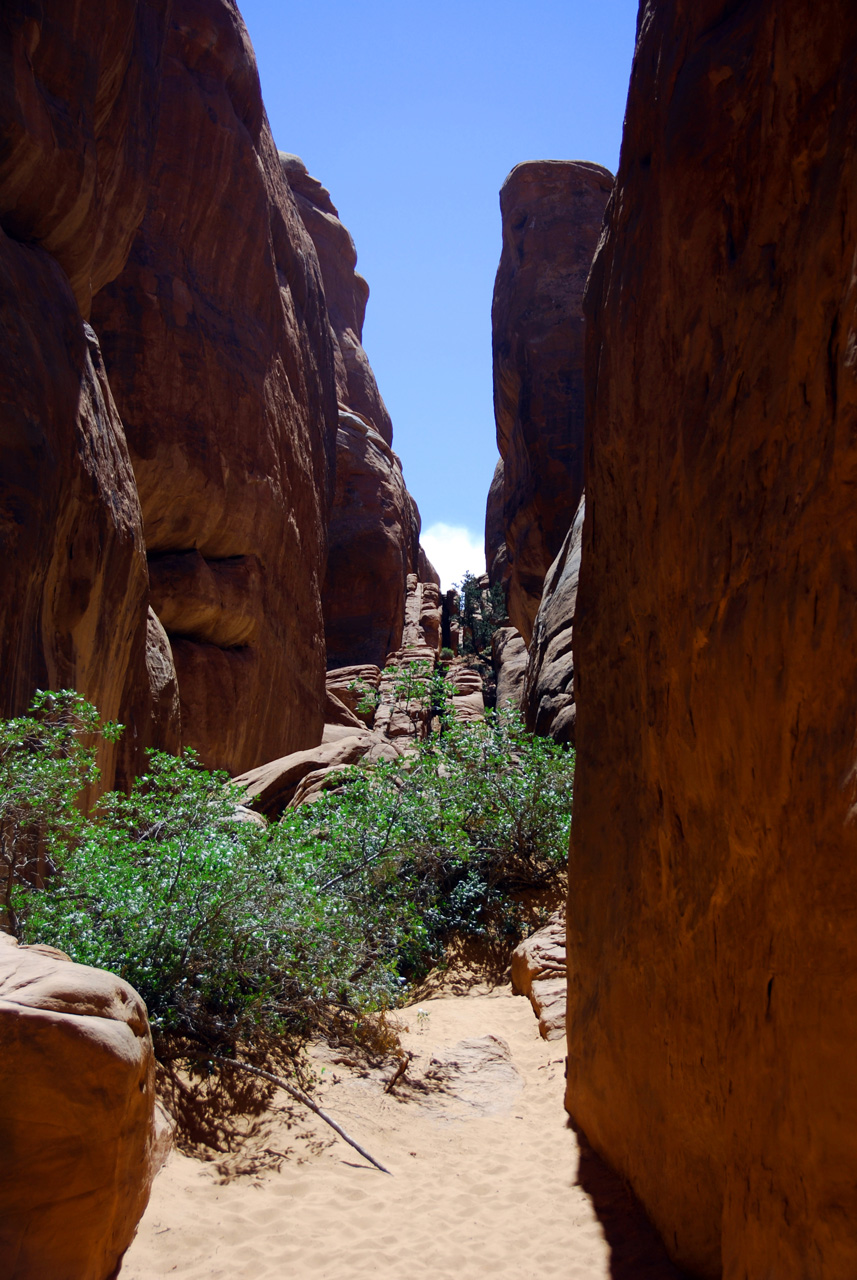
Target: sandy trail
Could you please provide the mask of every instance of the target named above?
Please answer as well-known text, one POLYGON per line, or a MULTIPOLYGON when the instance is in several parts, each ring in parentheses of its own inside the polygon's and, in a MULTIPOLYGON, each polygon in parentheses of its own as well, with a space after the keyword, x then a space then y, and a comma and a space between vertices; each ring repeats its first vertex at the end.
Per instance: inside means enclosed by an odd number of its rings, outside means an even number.
POLYGON ((577 1140, 562 1106, 564 1041, 542 1042, 529 1003, 505 986, 482 994, 437 997, 403 1012, 403 1044, 416 1055, 407 1074, 418 1083, 383 1092, 392 1070, 361 1075, 320 1049, 318 1069, 325 1068, 317 1098, 349 1132, 394 1173, 391 1178, 373 1169, 315 1118, 288 1105, 280 1094, 262 1140, 270 1150, 288 1153, 280 1168, 223 1182, 214 1167, 174 1152, 156 1181, 151 1202, 121 1271, 121 1280, 263 1280, 267 1277, 336 1280, 371 1276, 379 1280, 441 1280, 514 1277, 518 1280, 672 1280, 676 1277, 648 1223, 619 1181, 577 1140))

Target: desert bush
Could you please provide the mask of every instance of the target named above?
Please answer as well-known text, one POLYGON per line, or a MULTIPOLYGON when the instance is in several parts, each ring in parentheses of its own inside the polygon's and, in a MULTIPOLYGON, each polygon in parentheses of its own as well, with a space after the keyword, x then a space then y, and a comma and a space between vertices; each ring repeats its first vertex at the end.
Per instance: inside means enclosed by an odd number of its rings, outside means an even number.
MULTIPOLYGON (((352 1019, 399 1004, 410 983, 440 959, 451 933, 517 942, 521 923, 515 891, 555 879, 565 860, 571 804, 571 754, 527 733, 516 715, 506 711, 482 724, 456 725, 446 713, 443 692, 430 684, 426 695, 440 707, 441 732, 432 733, 399 761, 346 772, 339 787, 266 827, 237 817, 236 798, 225 775, 203 770, 191 751, 178 758, 151 752, 146 773, 127 795, 111 794, 86 819, 72 818, 73 797, 91 773, 90 747, 64 746, 60 781, 40 781, 26 752, 9 755, 10 794, 20 795, 25 773, 33 796, 61 796, 64 819, 54 827, 54 870, 43 882, 18 876, 10 898, 21 938, 60 947, 76 960, 117 972, 135 986, 147 1002, 160 1057, 243 1053, 283 1035, 299 1039, 319 1029, 333 1012, 352 1019)), ((16 742, 28 734, 18 725, 16 742)), ((91 732, 97 721, 83 717, 91 732)))

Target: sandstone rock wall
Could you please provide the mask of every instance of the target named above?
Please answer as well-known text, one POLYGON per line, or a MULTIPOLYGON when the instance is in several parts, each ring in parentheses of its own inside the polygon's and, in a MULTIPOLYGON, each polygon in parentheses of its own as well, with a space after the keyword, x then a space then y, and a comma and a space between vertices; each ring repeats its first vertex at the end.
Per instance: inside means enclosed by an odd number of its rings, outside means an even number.
POLYGON ((847 1280, 857 1274, 857 994, 855 748, 857 586, 855 582, 857 424, 857 10, 850 1, 743 4, 657 0, 642 7, 621 159, 607 234, 589 285, 587 352, 587 507, 574 640, 578 750, 570 877, 568 1106, 599 1151, 630 1180, 678 1261, 701 1277, 847 1280))
POLYGON ((573 521, 557 557, 547 573, 530 644, 526 676, 522 697, 525 722, 531 731, 559 742, 574 743, 576 714, 574 696, 573 632, 580 567, 585 501, 582 496, 573 521))
POLYGON ((205 764, 238 771, 319 741, 324 711, 324 649, 320 599, 333 480, 336 422, 334 356, 317 259, 284 176, 262 105, 255 61, 245 27, 232 0, 175 0, 160 84, 161 118, 154 145, 146 212, 123 272, 94 298, 92 321, 100 335, 113 394, 125 424, 140 495, 155 607, 163 619, 175 659, 185 742, 197 748, 205 764))
POLYGON ((583 491, 583 383, 584 329, 582 297, 613 178, 601 165, 567 161, 537 161, 518 165, 507 178, 500 193, 503 243, 492 308, 495 413, 498 445, 504 464, 502 474, 502 518, 507 566, 499 559, 497 473, 492 488, 486 529, 486 557, 492 581, 506 581, 509 617, 528 645, 546 573, 559 551, 583 491))
POLYGON ((333 338, 337 394, 340 405, 336 460, 336 485, 329 529, 329 547, 323 597, 328 669, 369 663, 379 666, 405 642, 408 578, 412 574, 428 584, 439 581, 419 545, 420 513, 405 485, 400 460, 392 450, 392 424, 361 341, 369 286, 356 269, 356 248, 327 191, 296 156, 280 153, 281 163, 295 196, 299 213, 318 253, 333 338))
POLYGON ((0 546, 0 715, 23 713, 37 688, 74 686, 107 717, 132 723, 119 746, 102 751, 102 780, 107 787, 136 770, 144 745, 164 745, 174 733, 169 709, 152 696, 154 656, 147 644, 147 581, 140 508, 122 423, 114 404, 95 332, 84 323, 93 290, 120 270, 143 206, 158 106, 157 85, 168 5, 83 3, 73 12, 55 0, 36 7, 13 2, 5 7, 0 32, 0 111, 5 141, 0 160, 0 546))

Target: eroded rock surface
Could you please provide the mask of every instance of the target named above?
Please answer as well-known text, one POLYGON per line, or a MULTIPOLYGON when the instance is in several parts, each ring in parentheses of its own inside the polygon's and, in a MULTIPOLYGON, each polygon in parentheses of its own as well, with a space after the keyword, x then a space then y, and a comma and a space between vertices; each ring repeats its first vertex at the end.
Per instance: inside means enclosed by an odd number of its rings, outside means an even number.
POLYGON ((0 1162, 0 1271, 6 1280, 106 1280, 113 1275, 144 1211, 154 1177, 170 1147, 163 1114, 155 1107, 153 1050, 145 1006, 133 988, 112 974, 73 963, 52 948, 24 947, 0 933, 0 1128, 4 1158, 0 1162))
POLYGON ((565 912, 555 912, 545 925, 520 943, 512 953, 511 980, 513 991, 529 998, 539 1022, 540 1033, 545 1040, 564 1038, 566 1029, 567 968, 565 912))
POLYGON ((404 482, 400 460, 392 449, 393 427, 362 343, 362 332, 369 286, 356 269, 357 256, 352 238, 342 222, 326 188, 309 174, 300 158, 280 152, 281 163, 295 196, 299 213, 318 253, 332 332, 339 411, 336 458, 336 485, 329 529, 329 548, 323 598, 328 668, 364 663, 383 665, 388 655, 411 641, 404 639, 409 574, 428 584, 439 581, 419 545, 420 513, 404 482))
POLYGON ((497 472, 492 487, 486 530, 486 554, 492 581, 506 581, 509 618, 529 644, 546 573, 560 549, 583 491, 584 351, 583 292, 612 184, 612 175, 600 165, 568 161, 536 161, 518 165, 507 177, 500 194, 503 246, 495 284, 492 317, 494 364, 494 399, 498 446, 503 460, 503 523, 507 565, 501 563, 497 528, 497 472))
POLYGON ((492 638, 492 659, 496 680, 496 706, 498 710, 507 705, 520 710, 528 659, 528 653, 522 637, 513 627, 501 627, 496 630, 492 638))
POLYGON ((572 642, 580 566, 585 501, 582 497, 574 519, 557 558, 547 574, 530 644, 522 701, 527 728, 541 736, 549 736, 558 742, 574 744, 575 738, 574 666, 572 642))
POLYGON ((237 771, 312 744, 320 738, 324 706, 324 646, 320 601, 334 463, 336 416, 334 354, 318 262, 281 167, 262 105, 255 61, 245 27, 232 0, 174 0, 160 83, 161 111, 150 170, 147 209, 123 272, 94 298, 92 318, 101 339, 110 382, 127 434, 140 496, 156 603, 171 644, 178 676, 184 741, 198 750, 204 763, 237 771))
POLYGON ((731 6, 660 1, 642 7, 616 193, 587 298, 587 505, 574 638, 578 745, 568 923, 570 971, 568 1106, 597 1149, 630 1180, 677 1261, 701 1277, 847 1280, 857 1274, 857 1130, 853 1071, 857 1044, 857 827, 855 821, 856 591, 857 364, 857 8, 848 0, 731 6))

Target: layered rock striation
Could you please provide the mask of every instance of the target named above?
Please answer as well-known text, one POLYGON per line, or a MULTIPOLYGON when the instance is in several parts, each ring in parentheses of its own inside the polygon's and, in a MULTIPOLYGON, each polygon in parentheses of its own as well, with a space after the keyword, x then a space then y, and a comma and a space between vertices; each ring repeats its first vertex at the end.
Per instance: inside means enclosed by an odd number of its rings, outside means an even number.
POLYGON ((500 194, 503 242, 492 307, 494 401, 498 446, 504 466, 495 473, 486 518, 486 558, 492 582, 501 581, 506 587, 510 620, 529 644, 545 576, 562 545, 583 491, 584 396, 584 346, 583 293, 612 185, 612 175, 600 165, 568 161, 537 161, 520 164, 508 175, 500 194))
POLYGON ((633 1184, 675 1259, 696 1276, 841 1279, 857 1274, 857 1131, 853 1069, 857 1037, 857 828, 854 823, 857 592, 854 583, 857 370, 857 11, 850 2, 741 5, 659 0, 642 7, 616 192, 588 290, 586 512, 574 641, 578 748, 568 914, 569 1010, 568 1107, 598 1150, 633 1184))

